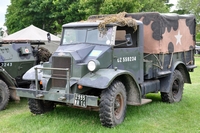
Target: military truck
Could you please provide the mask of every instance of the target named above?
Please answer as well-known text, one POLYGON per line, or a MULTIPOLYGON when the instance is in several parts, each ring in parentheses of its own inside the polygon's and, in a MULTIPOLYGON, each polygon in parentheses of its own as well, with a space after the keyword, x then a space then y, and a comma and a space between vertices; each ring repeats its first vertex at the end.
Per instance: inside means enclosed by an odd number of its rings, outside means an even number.
POLYGON ((87 21, 75 22, 63 25, 63 29, 61 43, 57 50, 53 54, 48 62, 35 66, 29 70, 24 74, 23 79, 32 81, 30 88, 17 88, 17 94, 21 97, 27 97, 30 111, 35 114, 41 114, 54 109, 56 104, 66 105, 79 108, 99 111, 100 120, 102 125, 108 127, 113 127, 123 122, 125 117, 127 105, 131 105, 136 106, 145 104, 153 101, 144 97, 149 93, 156 93, 160 92, 162 101, 169 103, 179 102, 182 98, 184 83, 191 83, 190 74, 195 68, 194 59, 195 33, 195 19, 194 15, 163 14, 157 13, 122 13, 112 15, 91 16, 87 21))
POLYGON ((43 45, 45 44, 43 43, 38 43, 16 42, 10 42, 12 43, 4 42, 0 42, 0 93, 0 110, 1 110, 5 109, 8 102, 10 98, 17 101, 21 99, 16 95, 16 91, 15 88, 18 87, 29 87, 31 82, 23 80, 22 77, 25 72, 41 61, 48 61, 49 57, 51 56, 49 51, 45 48, 41 47, 38 46, 43 45), (41 55, 43 53, 46 55, 41 55))

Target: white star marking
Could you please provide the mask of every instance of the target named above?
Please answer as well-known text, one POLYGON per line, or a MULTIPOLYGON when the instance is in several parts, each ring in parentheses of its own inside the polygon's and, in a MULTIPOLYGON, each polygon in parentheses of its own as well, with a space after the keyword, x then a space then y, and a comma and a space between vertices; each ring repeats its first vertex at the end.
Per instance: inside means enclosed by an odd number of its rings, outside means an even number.
POLYGON ((181 42, 182 34, 181 36, 180 32, 179 30, 177 35, 175 35, 175 36, 177 40, 176 43, 177 46, 178 42, 181 46, 181 42))

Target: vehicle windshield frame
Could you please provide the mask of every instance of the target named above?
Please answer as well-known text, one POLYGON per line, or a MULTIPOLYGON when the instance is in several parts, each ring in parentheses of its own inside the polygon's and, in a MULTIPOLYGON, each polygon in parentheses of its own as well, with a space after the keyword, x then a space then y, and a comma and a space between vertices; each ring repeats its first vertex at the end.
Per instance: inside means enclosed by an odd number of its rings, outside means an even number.
POLYGON ((94 26, 90 27, 64 27, 63 29, 63 33, 61 43, 61 45, 66 45, 82 43, 95 44, 108 45, 112 45, 113 39, 114 30, 113 26, 107 26, 106 28, 107 30, 103 32, 99 31, 98 27, 94 26))

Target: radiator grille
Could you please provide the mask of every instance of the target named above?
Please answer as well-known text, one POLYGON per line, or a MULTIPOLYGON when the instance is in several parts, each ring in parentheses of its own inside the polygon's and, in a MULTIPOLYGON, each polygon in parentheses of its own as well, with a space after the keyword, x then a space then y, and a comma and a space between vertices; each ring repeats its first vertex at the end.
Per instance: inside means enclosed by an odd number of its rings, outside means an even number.
MULTIPOLYGON (((52 87, 65 87, 67 82, 66 79, 55 79, 58 78, 66 78, 67 76, 67 72, 62 70, 52 70, 52 77, 56 77, 54 78, 52 78, 52 87)), ((71 65, 71 58, 69 57, 52 57, 52 67, 55 68, 69 68, 70 71, 71 65)))

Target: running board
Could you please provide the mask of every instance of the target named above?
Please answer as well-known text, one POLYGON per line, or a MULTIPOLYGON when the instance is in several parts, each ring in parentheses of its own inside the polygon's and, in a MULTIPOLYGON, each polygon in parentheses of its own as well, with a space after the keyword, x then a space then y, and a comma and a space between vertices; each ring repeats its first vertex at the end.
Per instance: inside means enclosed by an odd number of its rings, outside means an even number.
POLYGON ((150 99, 141 99, 141 103, 131 102, 127 101, 128 106, 129 105, 133 105, 138 106, 146 104, 152 102, 152 100, 150 99))

